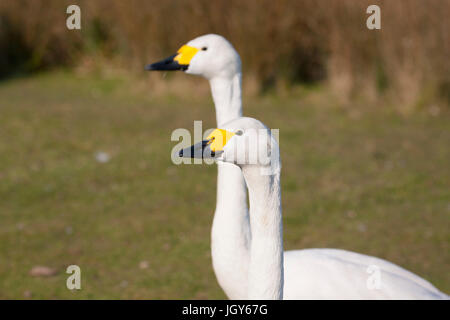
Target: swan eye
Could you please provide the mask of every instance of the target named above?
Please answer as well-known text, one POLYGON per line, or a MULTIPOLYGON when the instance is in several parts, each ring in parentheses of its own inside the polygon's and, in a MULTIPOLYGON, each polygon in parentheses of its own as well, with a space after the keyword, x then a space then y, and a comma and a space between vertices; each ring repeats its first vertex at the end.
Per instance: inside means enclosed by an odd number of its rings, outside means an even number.
POLYGON ((205 51, 209 48, 205 47, 202 47, 201 50, 203 51, 205 51))
POLYGON ((234 133, 239 136, 242 136, 243 134, 243 130, 239 130, 241 129, 238 130, 234 133))

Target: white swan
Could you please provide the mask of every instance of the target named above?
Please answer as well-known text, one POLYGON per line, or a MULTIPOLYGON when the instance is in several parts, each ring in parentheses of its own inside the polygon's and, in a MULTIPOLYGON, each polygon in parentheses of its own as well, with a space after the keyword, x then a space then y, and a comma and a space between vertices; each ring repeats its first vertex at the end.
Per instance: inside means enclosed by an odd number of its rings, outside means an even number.
MULTIPOLYGON (((212 230, 211 245, 213 266, 218 282, 230 299, 248 299, 248 279, 250 256, 253 235, 250 231, 250 222, 247 207, 245 182, 239 168, 226 162, 220 161, 218 167, 217 201, 212 230)), ((211 34, 196 38, 180 48, 176 54, 159 62, 147 66, 146 70, 182 70, 190 74, 201 75, 209 80, 216 111, 216 117, 218 126, 242 116, 241 83, 241 62, 238 54, 227 40, 220 36, 211 34)), ((284 299, 347 298, 358 298, 359 294, 349 295, 343 295, 339 285, 344 286, 346 282, 338 284, 323 282, 308 277, 309 269, 320 269, 331 274, 340 274, 337 261, 353 261, 356 266, 360 258, 359 254, 333 249, 311 249, 298 251, 288 251, 284 253, 284 270, 285 274, 284 291, 284 299)), ((436 290, 431 284, 398 267, 383 260, 371 258, 373 262, 369 265, 383 266, 385 270, 391 270, 401 274, 405 272, 424 286, 436 290)), ((347 283, 346 293, 351 290, 352 284, 347 283)), ((364 276, 368 278, 370 274, 365 272, 364 276)), ((350 265, 346 264, 346 269, 350 269, 350 265)))
POLYGON ((206 140, 180 151, 179 155, 183 157, 212 157, 221 162, 231 163, 241 169, 249 190, 251 229, 252 234, 248 275, 248 294, 242 298, 253 299, 276 299, 289 298, 322 299, 448 299, 448 296, 441 292, 425 280, 402 268, 382 259, 346 251, 333 249, 311 249, 283 252, 280 176, 281 164, 278 145, 268 129, 260 121, 250 118, 238 118, 227 123, 212 132, 206 140))
MULTIPOLYGON (((249 218, 247 206, 247 191, 241 171, 235 166, 223 162, 218 164, 217 197, 214 217, 211 234, 211 249, 213 268, 219 284, 230 299, 241 299, 247 295, 247 277, 249 256, 250 233, 249 218)), ((210 34, 196 38, 180 48, 177 53, 159 62, 148 65, 145 69, 161 71, 182 70, 189 74, 200 75, 209 80, 216 113, 217 127, 231 120, 242 116, 241 79, 241 64, 239 55, 230 43, 224 38, 218 35, 210 34)))

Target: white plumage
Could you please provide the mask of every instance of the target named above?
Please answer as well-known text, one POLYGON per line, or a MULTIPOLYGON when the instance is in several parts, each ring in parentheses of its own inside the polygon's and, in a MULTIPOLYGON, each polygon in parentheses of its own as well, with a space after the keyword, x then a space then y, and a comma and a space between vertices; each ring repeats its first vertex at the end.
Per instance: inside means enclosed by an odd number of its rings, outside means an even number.
MULTIPOLYGON (((249 189, 251 214, 248 213, 246 185, 241 169, 236 165, 222 161, 218 163, 217 199, 211 237, 212 258, 214 270, 219 283, 230 299, 275 299, 279 298, 290 299, 436 299, 449 297, 425 280, 402 268, 382 259, 337 249, 311 249, 282 252, 281 202, 277 208, 271 205, 271 211, 264 210, 267 201, 274 200, 279 194, 279 184, 249 173, 246 178, 249 189), (368 283, 371 269, 381 281, 381 288, 372 288, 368 283), (258 215, 262 211, 264 216, 269 216, 272 224, 262 223, 258 215), (261 198, 261 192, 267 196, 267 191, 273 197, 261 198), (263 234, 272 234, 271 238, 264 237, 263 234)), ((187 46, 199 49, 184 69, 186 73, 200 75, 209 80, 215 106, 218 128, 237 126, 257 127, 264 126, 259 121, 249 118, 242 118, 241 77, 241 62, 238 54, 230 43, 219 35, 209 34, 190 41, 187 46)), ((151 67, 148 70, 159 70, 151 67)), ((277 180, 279 175, 272 178, 277 180)))

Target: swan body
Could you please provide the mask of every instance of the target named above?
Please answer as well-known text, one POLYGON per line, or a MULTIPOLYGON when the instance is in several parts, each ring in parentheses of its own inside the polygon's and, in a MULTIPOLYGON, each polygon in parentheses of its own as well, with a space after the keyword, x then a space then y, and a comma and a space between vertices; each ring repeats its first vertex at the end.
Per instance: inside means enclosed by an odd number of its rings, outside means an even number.
MULTIPOLYGON (((213 267, 219 284, 230 299, 247 299, 251 298, 264 299, 418 299, 449 298, 427 281, 400 267, 387 261, 373 257, 338 249, 314 249, 296 250, 283 252, 282 245, 281 203, 274 200, 280 197, 280 190, 268 190, 258 191, 258 183, 253 183, 256 187, 249 191, 250 207, 263 212, 262 215, 279 217, 272 224, 269 234, 275 235, 269 240, 263 235, 269 231, 259 224, 258 213, 248 213, 246 187, 252 179, 251 175, 244 180, 245 171, 252 172, 247 165, 245 169, 227 161, 218 161, 217 199, 211 235, 211 246, 213 267), (279 214, 268 213, 259 205, 268 199, 262 198, 258 202, 253 195, 266 194, 270 191, 273 203, 279 203, 279 214), (381 287, 368 289, 369 271, 376 272, 381 282, 381 287), (266 270, 260 266, 267 265, 267 261, 276 261, 266 270), (269 283, 269 288, 265 287, 269 283)), ((216 111, 217 127, 226 128, 240 123, 242 127, 253 128, 266 128, 261 122, 250 118, 242 118, 241 75, 241 62, 239 56, 230 43, 221 36, 210 34, 191 40, 174 55, 160 62, 147 66, 146 70, 182 70, 189 74, 200 75, 209 80, 216 111)), ((273 181, 261 181, 264 186, 279 186, 279 173, 278 184, 273 181)), ((256 175, 255 180, 261 179, 256 175)))
POLYGON ((339 249, 310 249, 286 251, 284 255, 285 265, 285 278, 284 299, 415 299, 448 299, 448 296, 436 289, 432 284, 409 271, 383 259, 339 249), (369 287, 368 282, 372 275, 371 270, 379 273, 380 287, 369 287))
MULTIPOLYGON (((204 141, 196 145, 202 148, 203 157, 213 150, 216 161, 231 163, 242 170, 249 191, 251 227, 252 236, 249 255, 247 291, 246 299, 418 299, 448 299, 449 297, 435 288, 432 284, 407 270, 383 259, 343 250, 333 249, 308 249, 283 252, 282 217, 280 178, 281 163, 278 146, 268 129, 260 121, 250 118, 238 118, 225 124, 222 128, 231 134, 225 139, 223 145, 216 146, 214 140, 222 141, 215 131, 204 141), (262 156, 269 154, 270 161, 263 161, 262 156), (250 134, 256 130, 258 134, 250 134)), ((180 154, 185 157, 188 153, 185 148, 180 154)))

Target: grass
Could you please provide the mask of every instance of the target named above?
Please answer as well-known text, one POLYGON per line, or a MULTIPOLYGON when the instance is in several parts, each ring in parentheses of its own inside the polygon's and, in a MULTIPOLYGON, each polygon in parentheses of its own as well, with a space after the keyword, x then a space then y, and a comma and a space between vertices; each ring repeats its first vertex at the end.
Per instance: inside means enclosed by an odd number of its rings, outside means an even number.
MULTIPOLYGON (((133 90, 133 84, 123 79, 76 75, 64 72, 55 72, 0 83, 0 298, 69 299, 93 298, 98 299, 225 299, 212 270, 210 251, 210 233, 215 203, 216 170, 214 165, 176 166, 171 163, 170 154, 175 142, 170 141, 171 131, 180 127, 193 130, 193 120, 204 120, 203 128, 214 127, 215 117, 210 96, 181 97, 154 95, 150 86, 145 90, 133 90), (66 266, 78 264, 82 271, 82 290, 71 292, 66 287, 66 266), (38 264, 57 269, 56 276, 44 278, 29 276, 30 269, 38 264), (104 164, 94 160, 97 152, 107 152, 111 159, 104 164), (148 268, 139 268, 143 261, 147 262, 148 268)), ((279 128, 283 171, 282 181, 285 249, 320 247, 342 248, 373 255, 390 260, 429 280, 443 291, 450 292, 450 232, 450 116, 446 109, 432 116, 425 109, 405 117, 381 107, 354 106, 350 109, 335 106, 332 98, 321 88, 299 91, 285 97, 270 96, 245 98, 245 114, 260 119, 272 128, 279 128)), ((189 78, 193 82, 207 87, 205 80, 189 78)))

